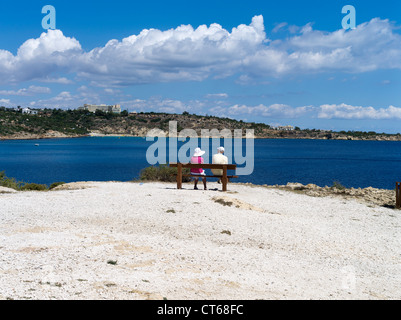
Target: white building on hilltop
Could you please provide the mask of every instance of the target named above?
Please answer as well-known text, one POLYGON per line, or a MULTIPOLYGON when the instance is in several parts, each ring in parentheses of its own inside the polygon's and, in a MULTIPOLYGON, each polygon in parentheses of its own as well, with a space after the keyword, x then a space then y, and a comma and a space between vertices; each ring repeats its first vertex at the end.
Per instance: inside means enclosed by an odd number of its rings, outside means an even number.
POLYGON ((288 126, 278 126, 272 128, 275 130, 291 131, 295 130, 294 129, 294 127, 290 125, 286 125, 288 126))
POLYGON ((83 107, 79 107, 78 110, 87 110, 90 112, 94 113, 98 110, 105 112, 120 113, 121 113, 121 106, 117 104, 118 105, 107 105, 103 104, 99 105, 94 105, 84 104, 84 106, 83 107))
POLYGON ((35 115, 38 113, 36 110, 32 110, 28 108, 24 108, 20 111, 24 114, 28 114, 35 115))

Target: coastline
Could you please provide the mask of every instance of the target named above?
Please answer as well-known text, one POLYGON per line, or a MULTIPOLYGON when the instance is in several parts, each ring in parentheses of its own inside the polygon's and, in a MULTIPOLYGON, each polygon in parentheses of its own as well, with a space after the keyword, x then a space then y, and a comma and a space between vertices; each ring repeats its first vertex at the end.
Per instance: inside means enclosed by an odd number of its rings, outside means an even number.
POLYGON ((146 182, 78 182, 60 186, 49 192, 19 192, 0 195, 2 222, 0 233, 2 237, 2 264, 0 282, 0 299, 71 299, 90 300, 113 299, 194 299, 317 299, 398 299, 401 291, 401 274, 397 264, 401 250, 400 236, 401 214, 392 209, 335 196, 317 197, 303 194, 298 185, 292 184, 285 189, 230 183, 228 193, 215 190, 219 185, 211 183, 209 191, 193 190, 192 184, 184 184, 183 190, 177 190, 174 183, 146 182))
POLYGON ((45 140, 49 139, 80 138, 90 136, 88 135, 69 135, 63 134, 59 132, 53 131, 55 132, 51 132, 48 134, 21 134, 9 136, 0 136, 0 140, 2 141, 13 140, 45 140))
MULTIPOLYGON (((15 140, 38 140, 68 138, 98 137, 132 137, 145 138, 148 137, 144 134, 129 134, 113 133, 109 134, 97 133, 92 133, 80 135, 68 135, 58 132, 53 131, 48 134, 21 134, 9 136, 0 136, 0 141, 15 140)), ((328 139, 327 137, 311 137, 289 136, 276 136, 272 137, 260 136, 255 136, 254 139, 277 139, 310 140, 329 140, 352 141, 392 141, 399 142, 401 141, 401 137, 395 136, 379 136, 371 139, 365 138, 361 138, 341 136, 328 139)), ((211 136, 208 138, 220 138, 220 136, 215 137, 211 136)), ((242 136, 243 139, 247 138, 246 136, 242 136)), ((170 138, 167 134, 165 138, 170 138)), ((159 135, 154 135, 152 136, 156 137, 159 135)), ((172 138, 176 138, 179 136, 175 136, 172 138)))

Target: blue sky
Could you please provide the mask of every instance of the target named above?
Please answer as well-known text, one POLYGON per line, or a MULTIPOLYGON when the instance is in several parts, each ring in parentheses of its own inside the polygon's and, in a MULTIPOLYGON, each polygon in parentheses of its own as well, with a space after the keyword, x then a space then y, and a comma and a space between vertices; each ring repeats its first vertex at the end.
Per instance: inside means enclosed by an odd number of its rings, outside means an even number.
POLYGON ((131 111, 184 112, 222 116, 277 125, 291 125, 307 128, 339 130, 358 130, 394 133, 401 132, 401 18, 401 1, 286 1, 151 1, 54 1, 18 1, 3 3, 0 13, 0 105, 73 109, 86 103, 121 104, 122 108, 131 111), (43 30, 41 8, 50 4, 56 8, 56 30, 43 30), (344 5, 353 5, 356 10, 356 30, 344 30, 341 23, 344 16, 341 12, 344 5))

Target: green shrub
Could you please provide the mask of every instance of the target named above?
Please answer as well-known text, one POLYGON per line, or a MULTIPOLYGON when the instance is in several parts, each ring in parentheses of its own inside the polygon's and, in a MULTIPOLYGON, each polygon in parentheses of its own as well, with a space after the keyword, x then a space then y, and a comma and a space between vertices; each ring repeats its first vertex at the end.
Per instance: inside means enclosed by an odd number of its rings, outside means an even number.
MULTIPOLYGON (((140 180, 153 181, 174 182, 176 181, 177 169, 176 167, 170 167, 167 165, 161 164, 163 165, 155 166, 151 166, 143 169, 140 173, 140 180)), ((189 174, 190 170, 187 168, 183 168, 182 173, 185 174, 189 174)), ((191 177, 183 177, 182 181, 187 182, 191 181, 191 177)))
POLYGON ((157 180, 157 167, 153 166, 149 167, 148 167, 141 170, 140 175, 140 180, 148 180, 152 181, 157 180))
POLYGON ((24 185, 19 189, 22 191, 43 191, 48 190, 48 189, 47 185, 41 184, 32 183, 28 183, 24 185))
POLYGON ((340 183, 341 182, 335 181, 334 180, 332 188, 337 188, 339 190, 344 190, 347 188, 340 183))
POLYGON ((141 118, 137 118, 136 120, 143 123, 147 123, 148 121, 145 119, 141 118))
POLYGON ((10 178, 6 176, 4 171, 0 171, 0 186, 4 187, 11 188, 18 191, 44 191, 55 188, 56 187, 65 183, 66 182, 56 182, 51 184, 49 188, 44 184, 30 183, 26 183, 22 181, 18 181, 14 178, 10 178))
POLYGON ((10 188, 17 190, 20 190, 21 186, 24 183, 13 178, 10 178, 6 176, 4 171, 3 171, 1 172, 0 173, 0 186, 10 188))

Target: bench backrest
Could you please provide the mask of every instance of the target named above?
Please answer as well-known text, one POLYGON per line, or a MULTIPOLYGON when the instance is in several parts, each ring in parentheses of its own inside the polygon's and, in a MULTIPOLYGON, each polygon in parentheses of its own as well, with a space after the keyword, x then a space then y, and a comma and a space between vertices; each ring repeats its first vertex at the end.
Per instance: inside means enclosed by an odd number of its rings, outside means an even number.
MULTIPOLYGON (((185 168, 195 168, 214 169, 223 169, 224 166, 226 166, 228 170, 236 170, 237 165, 233 164, 194 164, 188 163, 184 164, 183 162, 182 167, 185 168)), ((169 163, 170 167, 176 167, 179 165, 176 163, 169 163)))

